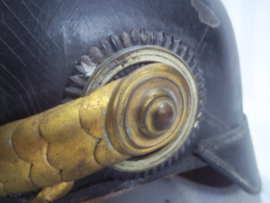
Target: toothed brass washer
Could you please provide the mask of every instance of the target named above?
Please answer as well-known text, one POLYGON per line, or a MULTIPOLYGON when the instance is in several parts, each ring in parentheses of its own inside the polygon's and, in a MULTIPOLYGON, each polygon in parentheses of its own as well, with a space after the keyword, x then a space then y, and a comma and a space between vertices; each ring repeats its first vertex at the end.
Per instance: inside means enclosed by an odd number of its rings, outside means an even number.
MULTIPOLYGON (((123 144, 128 144, 133 153, 136 152, 138 157, 128 160, 122 162, 113 166, 115 170, 134 172, 146 170, 156 166, 165 161, 180 149, 188 138, 194 126, 196 120, 198 109, 198 102, 199 98, 197 84, 189 68, 182 59, 172 52, 166 49, 156 46, 147 45, 143 46, 136 46, 130 47, 116 53, 101 63, 90 78, 83 91, 83 96, 89 94, 110 82, 116 75, 125 69, 133 66, 139 64, 161 63, 169 66, 173 69, 174 73, 167 77, 165 72, 161 77, 165 77, 164 82, 168 83, 169 89, 160 89, 158 83, 150 83, 153 87, 147 96, 141 94, 141 98, 132 97, 133 92, 126 91, 121 102, 127 102, 127 96, 131 99, 142 102, 141 109, 133 112, 120 112, 119 126, 124 128, 131 123, 134 123, 135 119, 138 123, 139 128, 132 132, 127 132, 127 136, 132 136, 132 133, 147 135, 141 139, 136 139, 129 137, 129 141, 123 144), (160 149, 150 153, 145 156, 140 156, 140 151, 144 151, 144 147, 154 145, 159 143, 151 143, 154 137, 157 142, 165 139, 167 131, 172 131, 173 128, 173 132, 168 132, 176 135, 168 144, 160 149), (181 122, 181 127, 176 129, 174 125, 181 122), (125 114, 125 121, 121 118, 125 114), (130 114, 136 115, 135 118, 130 114), (150 98, 145 100, 142 98, 150 98)), ((128 86, 134 84, 139 85, 134 81, 130 81, 130 84, 125 84, 128 86)), ((144 81, 141 77, 139 81, 144 81)), ((138 87, 137 91, 141 91, 138 87)), ((145 77, 152 77, 150 75, 145 77)))

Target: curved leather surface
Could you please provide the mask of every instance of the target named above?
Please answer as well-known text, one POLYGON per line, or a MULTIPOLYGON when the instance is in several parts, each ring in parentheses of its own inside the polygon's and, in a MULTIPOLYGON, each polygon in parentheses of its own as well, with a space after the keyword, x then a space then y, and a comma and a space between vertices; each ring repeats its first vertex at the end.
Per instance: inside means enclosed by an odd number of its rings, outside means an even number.
POLYGON ((2 124, 43 111, 59 104, 62 98, 62 94, 68 78, 71 74, 74 66, 81 56, 88 53, 90 46, 97 46, 99 40, 107 39, 112 33, 117 35, 124 31, 128 32, 132 29, 138 30, 142 27, 164 31, 175 36, 196 51, 196 55, 201 58, 202 67, 206 81, 207 97, 206 108, 210 114, 217 117, 229 126, 235 126, 242 120, 241 91, 238 57, 232 28, 226 13, 220 3, 215 1, 207 2, 221 21, 217 28, 213 28, 200 21, 198 11, 191 5, 191 1, 160 1, 146 1, 140 0, 124 2, 120 0, 102 1, 85 0, 79 1, 68 0, 62 1, 25 0, 21 1, 13 0, 4 0, 0 2, 1 21, 0 45, 1 49, 0 60, 0 80, 1 94, 0 101, 1 105, 0 109, 1 113, 0 124, 2 124))
POLYGON ((255 156, 251 138, 248 126, 247 120, 245 117, 241 124, 235 128, 221 135, 219 135, 209 138, 200 141, 196 150, 196 153, 202 157, 209 165, 230 179, 231 181, 236 183, 245 190, 250 193, 257 194, 261 189, 261 184, 259 175, 255 156))
MULTIPOLYGON (((233 30, 227 14, 223 6, 219 0, 161 0, 149 1, 139 0, 133 1, 109 0, 83 0, 79 1, 69 0, 21 0, 2 0, 0 4, 0 98, 0 125, 35 114, 58 105, 63 97, 63 91, 66 86, 68 78, 73 73, 73 68, 81 56, 87 54, 91 46, 97 46, 99 40, 105 40, 112 34, 118 35, 123 31, 128 32, 133 29, 138 30, 142 27, 172 34, 192 49, 199 61, 200 67, 204 73, 206 91, 204 109, 201 121, 199 134, 200 140, 222 134, 239 125, 243 119, 240 70, 237 50, 233 30), (220 23, 213 25, 217 17, 220 23)), ((105 184, 112 177, 107 177, 105 169, 76 183, 73 192, 66 197, 84 195, 87 200, 95 197, 95 193, 89 193, 90 188, 96 188, 96 194, 103 195, 113 191, 118 181, 124 184, 116 190, 132 187, 132 184, 125 184, 125 180, 118 180, 105 184)), ((164 166, 154 173, 148 175, 145 181, 151 181, 173 173, 179 172, 206 165, 193 154, 193 145, 186 150, 184 155, 171 165, 164 166)), ((245 169, 238 171, 242 179, 253 175, 255 179, 249 183, 252 188, 246 189, 250 192, 257 192, 258 174, 256 170, 245 169)), ((249 141, 240 141, 233 145, 248 151, 251 157, 254 157, 252 148, 249 141)), ((223 151, 211 151, 221 160, 227 156, 227 150, 223 151)), ((246 159, 245 165, 256 164, 252 159, 246 159)), ((219 167, 214 167, 229 177, 233 177, 219 167)), ((231 178, 235 182, 239 182, 241 178, 231 178)), ((25 198, 32 198, 29 196, 21 197, 21 202, 25 198)), ((131 180, 138 181, 135 177, 131 180)), ((215 166, 208 160, 209 164, 215 166)))

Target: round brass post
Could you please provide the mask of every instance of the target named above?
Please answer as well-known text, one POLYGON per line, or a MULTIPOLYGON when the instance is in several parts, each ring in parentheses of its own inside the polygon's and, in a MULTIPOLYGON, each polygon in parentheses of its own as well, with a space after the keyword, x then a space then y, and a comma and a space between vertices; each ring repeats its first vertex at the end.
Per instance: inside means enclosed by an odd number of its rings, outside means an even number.
POLYGON ((134 71, 123 80, 119 85, 118 89, 114 92, 108 108, 107 123, 107 128, 109 135, 116 135, 111 137, 112 144, 120 153, 132 156, 138 156, 150 153, 159 149, 178 138, 183 143, 189 134, 183 133, 183 127, 188 124, 187 120, 190 116, 189 114, 192 107, 190 90, 186 81, 180 73, 169 65, 158 63, 154 63, 145 66, 139 71, 134 71))
MULTIPOLYGON (((177 113, 172 104, 164 99, 165 100, 158 101, 154 101, 151 105, 146 113, 145 117, 150 119, 150 124, 156 131, 160 131, 167 130, 173 123, 175 119, 177 113)), ((145 123, 147 123, 147 119, 145 119, 145 123)))
POLYGON ((181 115, 181 112, 177 112, 175 105, 172 100, 166 97, 160 97, 153 99, 150 104, 146 105, 144 104, 143 108, 140 110, 142 111, 140 115, 141 130, 146 132, 146 134, 150 137, 156 137, 162 135, 165 131, 169 129, 175 120, 177 113, 181 115))
MULTIPOLYGON (((121 119, 114 123, 114 125, 118 125, 118 121, 126 128, 127 139, 124 143, 129 143, 131 148, 127 147, 128 152, 122 153, 133 154, 132 156, 138 156, 146 148, 151 147, 147 150, 152 151, 152 146, 160 144, 164 141, 167 133, 171 132, 170 130, 174 128, 179 119, 181 120, 181 128, 178 129, 178 135, 170 141, 158 150, 147 155, 141 156, 135 159, 126 160, 111 167, 117 170, 129 172, 143 171, 156 166, 160 164, 180 150, 180 149, 189 136, 193 128, 197 116, 199 95, 196 81, 190 69, 180 57, 168 50, 157 46, 146 45, 144 46, 136 46, 124 49, 111 56, 101 63, 84 88, 83 95, 87 95, 110 82, 115 76, 124 71, 140 64, 148 63, 157 65, 157 63, 162 64, 168 68, 162 73, 171 72, 175 72, 166 78, 151 80, 156 82, 150 83, 142 83, 141 86, 134 87, 134 91, 126 102, 129 103, 124 111, 122 111, 123 115, 122 120, 125 120, 124 125, 121 119), (179 83, 175 83, 179 90, 178 97, 175 97, 175 93, 169 89, 174 89, 172 84, 164 81, 179 81, 179 83), (137 129, 132 127, 132 123, 138 123, 137 129), (143 136, 133 136, 139 133, 143 133, 143 136), (136 102, 139 106, 134 111, 136 102), (160 84, 155 87, 152 84, 160 84), (135 115, 132 119, 129 115, 135 115), (133 151, 136 147, 140 149, 133 151), (168 84, 172 85, 168 89, 168 84), (143 96, 140 92, 144 92, 143 96), (156 101, 154 97, 158 98, 156 101)), ((137 77, 143 77, 142 73, 146 66, 139 68, 137 77)), ((134 84, 134 79, 129 77, 127 84, 123 89, 127 89, 129 83, 134 84)), ((135 74, 136 70, 129 74, 135 74)), ((124 127, 121 128, 125 133, 124 127)))

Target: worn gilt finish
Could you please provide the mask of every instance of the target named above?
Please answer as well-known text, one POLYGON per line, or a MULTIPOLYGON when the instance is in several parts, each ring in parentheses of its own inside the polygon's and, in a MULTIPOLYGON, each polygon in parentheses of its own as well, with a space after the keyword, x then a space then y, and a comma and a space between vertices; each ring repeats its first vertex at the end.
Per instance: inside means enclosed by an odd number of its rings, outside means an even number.
MULTIPOLYGON (((112 166, 115 169, 119 171, 132 172, 144 171, 157 166, 163 163, 179 151, 185 141, 186 141, 185 136, 189 135, 194 125, 198 126, 198 121, 194 121, 197 119, 198 100, 200 100, 200 104, 202 104, 202 94, 199 98, 198 92, 204 92, 201 86, 196 84, 195 80, 203 81, 200 77, 200 72, 195 69, 191 73, 191 70, 181 58, 167 49, 161 47, 150 45, 146 45, 142 46, 136 46, 127 48, 114 54, 103 61, 92 75, 84 89, 83 95, 87 95, 103 86, 122 75, 123 72, 133 69, 136 66, 147 63, 162 63, 168 65, 175 70, 175 75, 179 75, 176 81, 181 80, 181 84, 189 88, 181 88, 181 95, 178 93, 178 97, 184 96, 183 105, 188 112, 187 116, 182 120, 187 122, 182 126, 181 131, 177 139, 159 150, 146 156, 141 156, 135 159, 129 159, 112 166)), ((154 95, 163 94, 163 96, 167 95, 166 100, 161 101, 161 103, 167 104, 174 108, 173 104, 175 101, 179 106, 180 99, 176 102, 170 94, 171 85, 164 93, 164 88, 159 89, 154 95)), ((153 135, 153 127, 148 123, 149 128, 147 128, 148 131, 152 131, 152 135, 147 134, 151 137, 156 135, 153 135)), ((148 106, 152 99, 148 98, 142 106, 148 106)), ((145 122, 148 120, 143 121, 132 116, 131 119, 134 119, 140 123, 145 122)), ((178 108, 178 115, 179 117, 182 111, 178 108)), ((155 144, 154 140, 150 140, 151 144, 155 144)), ((147 142, 145 138, 141 143, 147 142)), ((141 127, 140 131, 146 129, 141 127)), ((137 99, 135 96, 134 98, 129 101, 137 99)), ((142 70, 140 67, 140 72, 142 75, 142 70)), ((136 83, 140 83, 139 78, 136 83)), ((146 91, 150 89, 149 85, 146 91)), ((161 139, 157 137, 157 141, 161 139)), ((146 112, 151 113, 151 110, 146 112)), ((145 130, 144 133, 148 133, 145 130)), ((164 82, 160 80, 159 82, 164 82)), ((142 107, 141 112, 144 107, 142 107)))
POLYGON ((15 193, 20 193, 32 190, 36 188, 43 188, 33 202, 52 201, 66 194, 72 187, 73 182, 105 167, 114 165, 134 156, 145 155, 162 148, 161 153, 165 146, 172 147, 183 144, 188 137, 195 121, 198 103, 196 87, 191 85, 190 81, 186 81, 185 75, 170 65, 155 63, 143 67, 131 73, 127 76, 102 87, 87 96, 59 106, 29 118, 4 125, 0 129, 0 196, 15 193))

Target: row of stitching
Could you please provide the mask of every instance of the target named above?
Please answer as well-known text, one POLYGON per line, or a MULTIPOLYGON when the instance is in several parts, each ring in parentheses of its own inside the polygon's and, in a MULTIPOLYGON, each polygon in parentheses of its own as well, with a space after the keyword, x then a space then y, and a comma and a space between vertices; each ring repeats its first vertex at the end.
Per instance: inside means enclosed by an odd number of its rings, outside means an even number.
POLYGON ((219 159, 218 159, 213 155, 211 155, 213 154, 207 151, 209 150, 205 150, 205 152, 203 153, 207 154, 208 159, 210 159, 213 163, 217 163, 214 165, 218 165, 220 166, 231 173, 232 175, 245 184, 248 185, 248 183, 241 177, 229 168, 227 165, 223 164, 223 162, 220 162, 219 159))
POLYGON ((221 145, 230 141, 232 141, 240 138, 248 132, 248 130, 246 127, 245 129, 239 132, 237 133, 239 134, 232 134, 230 137, 223 140, 219 142, 212 145, 205 147, 208 149, 217 147, 221 145))

